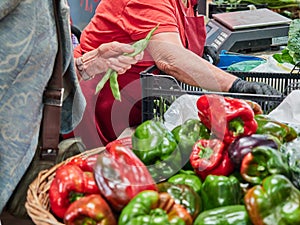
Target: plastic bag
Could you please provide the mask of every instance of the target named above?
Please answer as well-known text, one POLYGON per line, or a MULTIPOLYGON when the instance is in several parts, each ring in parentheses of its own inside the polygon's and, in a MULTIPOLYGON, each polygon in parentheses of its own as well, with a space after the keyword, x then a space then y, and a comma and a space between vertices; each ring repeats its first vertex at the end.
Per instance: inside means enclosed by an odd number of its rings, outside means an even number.
POLYGON ((275 60, 272 56, 269 56, 266 61, 266 62, 258 66, 251 70, 251 72, 257 72, 274 73, 289 73, 293 70, 294 66, 293 64, 287 63, 280 63, 275 60))
POLYGON ((175 128, 176 126, 180 125, 188 119, 197 119, 198 117, 196 103, 199 97, 199 96, 195 95, 191 95, 185 94, 176 99, 171 105, 165 113, 164 116, 165 121, 164 124, 165 125, 167 129, 171 130, 175 128))
POLYGON ((269 116, 279 121, 290 124, 294 124, 298 126, 300 126, 300 90, 294 90, 283 100, 279 106, 269 113, 269 116))
MULTIPOLYGON (((188 119, 197 119, 198 117, 196 103, 199 97, 198 95, 193 95, 185 94, 176 99, 167 110, 164 115, 165 122, 164 123, 166 127, 170 130, 183 123, 188 119)), ((273 110, 268 114, 271 118, 300 128, 300 90, 294 90, 273 110)))
POLYGON ((247 72, 252 70, 258 66, 266 62, 263 60, 257 61, 259 60, 248 60, 250 61, 246 61, 235 63, 231 65, 227 68, 227 71, 232 71, 247 72))

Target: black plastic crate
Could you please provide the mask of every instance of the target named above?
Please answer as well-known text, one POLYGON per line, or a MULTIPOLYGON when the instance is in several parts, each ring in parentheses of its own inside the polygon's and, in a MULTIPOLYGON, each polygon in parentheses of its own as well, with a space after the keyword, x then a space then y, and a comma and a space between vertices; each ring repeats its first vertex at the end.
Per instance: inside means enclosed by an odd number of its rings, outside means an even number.
POLYGON ((235 75, 243 79, 247 80, 264 82, 277 88, 277 89, 284 94, 282 96, 249 94, 236 93, 218 92, 205 91, 198 87, 194 87, 177 81, 175 78, 160 71, 154 65, 141 73, 142 95, 142 120, 154 119, 164 121, 163 116, 169 107, 175 100, 175 99, 184 94, 198 95, 209 94, 217 94, 225 96, 249 100, 257 102, 263 109, 264 113, 268 113, 281 103, 287 94, 296 89, 300 89, 300 74, 282 74, 260 73, 235 73, 235 75))
POLYGON ((238 72, 230 71, 229 73, 233 74, 243 79, 248 81, 259 82, 263 82, 268 84, 276 89, 286 96, 287 95, 292 91, 298 89, 300 89, 300 62, 294 66, 294 67, 290 73, 276 73, 254 72, 238 72))

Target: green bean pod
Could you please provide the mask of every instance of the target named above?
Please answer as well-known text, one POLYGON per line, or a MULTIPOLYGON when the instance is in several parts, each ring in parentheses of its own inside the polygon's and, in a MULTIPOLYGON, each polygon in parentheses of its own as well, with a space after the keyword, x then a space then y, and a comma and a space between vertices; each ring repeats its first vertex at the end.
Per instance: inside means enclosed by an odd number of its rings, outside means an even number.
POLYGON ((144 39, 139 40, 132 45, 132 46, 135 50, 134 52, 130 53, 126 53, 123 55, 134 57, 139 54, 143 51, 144 51, 148 44, 155 30, 158 28, 159 24, 151 30, 144 39))
POLYGON ((113 71, 110 67, 106 72, 105 74, 99 82, 96 87, 96 89, 95 94, 97 94, 101 89, 102 91, 102 89, 107 81, 111 78, 110 77, 114 70, 113 71))
POLYGON ((110 87, 113 95, 115 99, 121 101, 121 97, 119 89, 119 85, 117 79, 118 75, 116 71, 114 71, 111 73, 110 80, 110 87))

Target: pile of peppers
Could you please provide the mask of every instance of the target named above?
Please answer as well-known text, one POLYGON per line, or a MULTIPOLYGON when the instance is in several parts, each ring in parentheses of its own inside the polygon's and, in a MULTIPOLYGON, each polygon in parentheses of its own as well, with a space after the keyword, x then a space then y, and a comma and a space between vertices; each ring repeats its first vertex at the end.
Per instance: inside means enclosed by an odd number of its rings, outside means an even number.
POLYGON ((170 131, 164 126, 163 122, 148 120, 138 126, 130 138, 117 140, 108 144, 105 151, 85 159, 77 158, 58 168, 49 190, 50 209, 56 217, 67 225, 118 225, 224 225, 300 225, 300 145, 299 133, 291 126, 275 120, 261 113, 257 114, 247 101, 213 94, 200 96, 197 102, 198 118, 189 119, 170 131))

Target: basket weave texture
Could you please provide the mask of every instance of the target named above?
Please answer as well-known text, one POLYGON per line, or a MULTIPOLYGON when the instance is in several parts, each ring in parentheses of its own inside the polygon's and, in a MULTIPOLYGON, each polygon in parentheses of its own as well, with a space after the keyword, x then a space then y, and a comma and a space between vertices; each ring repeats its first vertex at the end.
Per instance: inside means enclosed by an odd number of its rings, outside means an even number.
POLYGON ((28 214, 32 220, 36 225, 65 225, 58 221, 55 216, 51 214, 50 210, 49 197, 48 193, 51 183, 54 178, 55 174, 57 168, 62 165, 67 163, 73 159, 79 157, 86 158, 92 155, 97 154, 104 150, 105 147, 98 148, 86 151, 78 155, 71 157, 64 161, 54 166, 49 169, 41 171, 38 175, 36 179, 30 184, 27 193, 27 200, 25 204, 26 209, 28 214))

